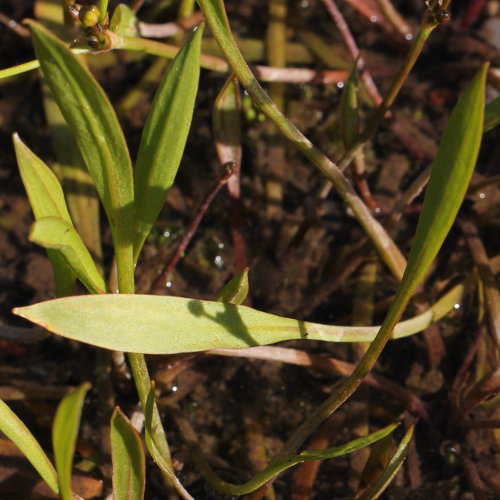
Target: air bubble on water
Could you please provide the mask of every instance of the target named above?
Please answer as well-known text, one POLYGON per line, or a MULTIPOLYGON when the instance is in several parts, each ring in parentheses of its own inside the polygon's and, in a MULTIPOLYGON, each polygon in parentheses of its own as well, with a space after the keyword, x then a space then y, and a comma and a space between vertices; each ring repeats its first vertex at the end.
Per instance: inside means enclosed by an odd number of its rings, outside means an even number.
POLYGON ((166 238, 170 238, 171 235, 170 230, 169 232, 168 230, 164 232, 163 235, 166 238))
POLYGON ((337 87, 340 89, 342 89, 344 86, 345 85, 344 82, 341 81, 337 83, 337 87))
POLYGON ((223 249, 224 247, 224 243, 220 242, 221 243, 217 243, 219 244, 217 245, 219 249, 223 249))
POLYGON ((177 392, 178 391, 178 387, 177 386, 173 386, 172 388, 172 392, 177 392))
POLYGON ((454 305, 454 309, 457 310, 461 308, 461 305, 457 303, 455 304, 454 305))
POLYGON ((408 33, 405 35, 405 39, 409 41, 413 39, 413 35, 414 34, 408 33))
POLYGON ((479 196, 480 199, 484 199, 486 198, 486 194, 484 193, 480 193, 479 196))
POLYGON ((168 281, 167 281, 165 285, 168 289, 169 288, 172 286, 172 282, 168 281))
POLYGON ((224 262, 222 256, 218 255, 214 257, 214 263, 219 269, 223 267, 224 266, 224 262))
POLYGON ((374 210, 376 214, 380 214, 381 213, 381 209, 380 207, 376 207, 374 210))
POLYGON ((300 3, 300 7, 303 8, 307 8, 309 5, 309 1, 307 0, 302 0, 300 3))
POLYGON ((374 23, 378 21, 378 17, 374 15, 373 14, 370 18, 370 20, 373 24, 374 23))

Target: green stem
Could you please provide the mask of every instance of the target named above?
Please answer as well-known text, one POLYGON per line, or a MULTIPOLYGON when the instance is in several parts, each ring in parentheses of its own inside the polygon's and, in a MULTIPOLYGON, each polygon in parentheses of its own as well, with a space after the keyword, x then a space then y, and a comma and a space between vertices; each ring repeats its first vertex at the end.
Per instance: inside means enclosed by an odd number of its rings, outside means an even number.
POLYGON ((255 78, 236 45, 227 24, 227 18, 222 23, 221 19, 225 14, 222 3, 211 0, 197 0, 200 6, 213 35, 217 40, 234 72, 243 86, 251 96, 257 106, 273 121, 284 136, 330 180, 338 193, 350 208, 361 225, 373 243, 382 259, 395 277, 401 279, 406 263, 404 258, 399 249, 382 226, 371 214, 369 210, 356 193, 352 186, 336 165, 304 136, 279 110, 255 78))
POLYGON ((108 0, 99 0, 99 5, 98 5, 100 12, 100 18, 99 22, 102 26, 106 21, 108 9, 108 0))

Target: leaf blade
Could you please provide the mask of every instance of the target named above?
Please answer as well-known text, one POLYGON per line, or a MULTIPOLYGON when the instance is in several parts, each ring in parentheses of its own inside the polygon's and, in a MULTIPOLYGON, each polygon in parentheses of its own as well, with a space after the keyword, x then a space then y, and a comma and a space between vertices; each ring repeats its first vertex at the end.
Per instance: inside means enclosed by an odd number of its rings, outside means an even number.
POLYGON ((113 479, 113 494, 115 500, 143 499, 145 487, 145 456, 140 437, 121 410, 117 407, 113 413, 111 420, 111 441, 112 457, 113 479))
POLYGON ((53 465, 37 441, 26 426, 8 406, 3 400, 0 400, 0 431, 4 433, 6 437, 14 443, 26 457, 54 493, 58 494, 59 490, 56 471, 53 465))
POLYGON ((119 271, 123 268, 129 273, 132 266, 133 185, 131 162, 124 136, 115 113, 106 95, 95 79, 67 47, 38 23, 29 21, 34 47, 47 83, 68 125, 72 131, 105 209, 111 227, 119 271))
POLYGON ((75 446, 84 399, 87 392, 90 387, 90 383, 83 383, 64 398, 59 405, 56 414, 53 425, 52 436, 54 453, 58 478, 60 494, 63 500, 73 500, 71 481, 72 475, 72 468, 75 446))
POLYGON ((167 193, 174 181, 184 150, 191 123, 198 86, 200 67, 200 55, 203 26, 200 26, 183 46, 169 66, 155 96, 142 136, 134 173, 135 205, 136 211, 135 220, 134 255, 136 260, 143 244, 163 205, 167 193))
POLYGON ((57 250, 64 259, 66 264, 91 293, 106 293, 106 284, 103 278, 99 272, 90 254, 74 227, 58 217, 44 217, 37 220, 32 226, 29 237, 30 240, 45 248, 50 249, 57 250))

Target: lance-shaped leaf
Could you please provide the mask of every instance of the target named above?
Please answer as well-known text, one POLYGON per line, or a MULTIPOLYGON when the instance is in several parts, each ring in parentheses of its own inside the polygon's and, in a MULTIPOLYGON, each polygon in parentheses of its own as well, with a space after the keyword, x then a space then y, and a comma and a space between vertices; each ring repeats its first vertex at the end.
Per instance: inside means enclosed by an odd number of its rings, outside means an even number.
POLYGON ((114 240, 119 275, 123 275, 122 269, 125 268, 128 275, 132 266, 133 184, 131 162, 124 136, 114 111, 104 92, 95 79, 67 47, 38 23, 29 21, 34 47, 47 83, 65 119, 73 133, 102 202, 109 220, 114 240))
POLYGON ((145 420, 145 440, 146 446, 153 459, 157 465, 162 471, 164 475, 168 478, 179 494, 184 500, 194 500, 194 498, 188 493, 175 475, 171 468, 159 451, 154 442, 152 435, 154 401, 154 383, 152 383, 147 398, 144 410, 145 420))
POLYGON ((373 500, 379 497, 388 486, 402 465, 403 462, 406 457, 412 439, 415 425, 411 425, 400 442, 396 451, 387 466, 380 475, 373 485, 369 486, 362 494, 359 494, 355 497, 360 500, 373 500))
POLYGON ((54 421, 52 433, 53 447, 57 471, 60 494, 63 500, 73 500, 71 485, 72 471, 73 460, 83 404, 87 392, 90 387, 90 383, 84 383, 74 390, 63 399, 58 407, 54 421))
POLYGON ((136 218, 134 240, 134 255, 136 260, 143 244, 164 203, 166 194, 173 184, 184 150, 191 123, 198 86, 200 67, 200 50, 203 25, 200 25, 170 64, 155 96, 142 136, 134 173, 136 218))
POLYGON ((249 269, 246 268, 231 279, 217 294, 215 300, 219 302, 228 303, 238 305, 242 304, 245 300, 249 292, 248 273, 249 269))
MULTIPOLYGON (((158 354, 189 352, 219 348, 243 348, 288 340, 303 339, 337 342, 371 342, 381 327, 352 327, 316 324, 277 316, 243 306, 176 297, 141 295, 110 295, 79 296, 48 301, 25 307, 14 309, 14 313, 42 326, 52 332, 67 338, 110 349, 131 352, 158 354)), ((446 295, 429 310, 416 317, 398 323, 393 333, 393 338, 400 338, 419 332, 454 309, 454 305, 460 302, 464 292, 464 286, 459 286, 446 295)))
POLYGON ((106 293, 106 285, 104 280, 97 269, 91 256, 80 237, 72 225, 60 218, 56 217, 43 217, 35 222, 32 226, 29 236, 30 240, 45 248, 50 249, 58 250, 71 270, 91 293, 106 293))
POLYGON ((352 147, 358 138, 359 133, 358 102, 357 61, 356 62, 347 81, 341 97, 340 106, 340 123, 342 139, 346 150, 352 147))
POLYGON ((111 419, 111 437, 113 480, 113 492, 114 500, 140 500, 144 497, 145 481, 145 457, 142 442, 139 435, 119 408, 116 408, 111 419))
MULTIPOLYGON (((72 226, 72 222, 67 207, 63 191, 59 182, 53 171, 36 155, 24 144, 17 134, 13 134, 13 140, 19 171, 28 196, 35 219, 52 216, 59 217, 72 226)), ((75 281, 75 277, 59 253, 51 250, 46 250, 53 267, 56 286, 56 292, 59 297, 71 294, 75 281)))
POLYGON ((0 431, 15 444, 31 463, 54 493, 58 494, 59 490, 57 479, 57 475, 54 467, 38 442, 25 425, 10 408, 6 405, 4 401, 0 399, 0 431))

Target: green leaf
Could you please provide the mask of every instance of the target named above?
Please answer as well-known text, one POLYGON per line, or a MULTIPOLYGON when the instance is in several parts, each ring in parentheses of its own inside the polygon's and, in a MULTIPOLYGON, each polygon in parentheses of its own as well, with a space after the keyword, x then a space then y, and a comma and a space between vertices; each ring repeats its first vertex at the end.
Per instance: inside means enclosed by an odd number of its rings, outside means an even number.
POLYGON ((30 240, 45 248, 58 250, 71 270, 91 293, 106 293, 106 285, 104 280, 97 269, 91 256, 80 237, 72 225, 60 218, 56 217, 43 217, 35 222, 32 226, 29 237, 30 240))
POLYGON ((195 500, 184 488, 169 466, 165 459, 158 450, 154 442, 152 435, 154 400, 154 385, 152 382, 147 398, 144 410, 145 420, 145 440, 146 446, 154 461, 168 479, 182 498, 186 500, 195 500))
POLYGON ((139 435, 119 408, 116 408, 111 419, 111 436, 113 479, 113 490, 114 500, 139 500, 144 497, 145 483, 145 457, 141 439, 139 435))
POLYGON ((203 467, 205 470, 205 477, 216 490, 226 495, 243 495, 251 493, 278 474, 293 466, 307 461, 318 460, 323 460, 342 456, 370 445, 387 436, 393 432, 397 425, 390 425, 380 430, 368 435, 349 442, 343 445, 327 449, 319 450, 307 450, 297 455, 284 456, 273 459, 266 468, 257 474, 249 481, 240 485, 229 483, 218 478, 207 463, 203 461, 203 467))
POLYGON ((59 489, 56 472, 52 464, 38 442, 25 425, 10 408, 6 405, 4 401, 0 399, 0 431, 18 447, 20 451, 24 454, 53 492, 59 494, 59 489))
POLYGON ((388 465, 373 486, 369 487, 364 493, 355 497, 360 500, 373 500, 379 498, 380 496, 390 483, 400 468, 408 452, 415 427, 413 423, 408 429, 391 459, 388 465))
MULTIPOLYGON (((218 348, 242 348, 296 339, 320 340, 334 342, 368 342, 374 339, 381 327, 352 327, 316 324, 277 316, 246 307, 178 297, 143 295, 111 295, 81 296, 52 300, 25 307, 13 309, 15 313, 61 336, 109 349, 131 352, 161 354, 196 351, 218 348)), ((449 296, 445 296, 447 307, 443 307, 439 300, 432 309, 416 317, 399 323, 393 333, 393 338, 401 338, 415 333, 425 328, 432 322, 442 317, 459 302, 464 290, 461 286, 449 296)))
POLYGON ((29 20, 35 51, 48 85, 65 119, 73 133, 103 204, 110 223, 117 257, 118 272, 119 276, 129 276, 132 266, 133 185, 131 162, 123 133, 113 109, 104 92, 94 78, 67 47, 38 23, 29 20))
POLYGON ((135 15, 131 9, 125 4, 119 4, 115 9, 112 17, 110 22, 109 29, 113 32, 121 36, 129 36, 134 37, 139 35, 137 27, 137 19, 135 15))
POLYGON ((134 255, 136 260, 143 244, 164 203, 166 194, 173 184, 184 150, 191 123, 198 86, 200 67, 200 50, 203 28, 201 24, 184 45, 170 64, 156 94, 143 132, 134 174, 136 218, 134 241, 134 255))
POLYGON ((498 97, 488 104, 485 109, 484 126, 484 132, 489 131, 495 127, 500 124, 500 97, 498 97))
MULTIPOLYGON (((13 134, 13 142, 19 170, 24 185, 34 214, 35 219, 51 216, 58 217, 70 224, 72 223, 67 207, 63 191, 59 182, 53 171, 36 155, 24 144, 17 134, 13 134)), ((66 296, 72 293, 75 281, 75 277, 62 257, 56 252, 48 249, 47 253, 53 267, 57 296, 66 296)))
POLYGON ((355 143, 359 136, 358 101, 357 62, 356 62, 349 76, 341 96, 340 107, 341 123, 340 121, 342 139, 346 150, 350 149, 355 143))
POLYGON ((239 305, 243 303, 247 296, 249 291, 248 274, 249 269, 246 268, 234 277, 217 293, 215 300, 218 302, 228 303, 236 305, 239 305))
POLYGON ((86 393, 90 387, 90 383, 84 383, 74 390, 64 398, 58 407, 54 421, 52 433, 53 447, 57 471, 60 494, 63 500, 73 500, 71 484, 72 472, 72 467, 82 408, 86 393))

